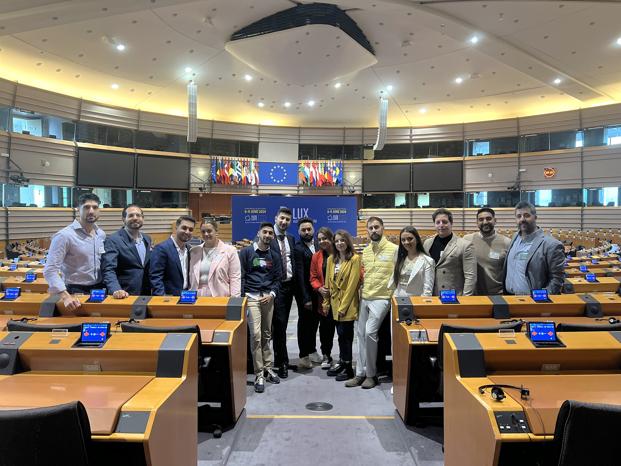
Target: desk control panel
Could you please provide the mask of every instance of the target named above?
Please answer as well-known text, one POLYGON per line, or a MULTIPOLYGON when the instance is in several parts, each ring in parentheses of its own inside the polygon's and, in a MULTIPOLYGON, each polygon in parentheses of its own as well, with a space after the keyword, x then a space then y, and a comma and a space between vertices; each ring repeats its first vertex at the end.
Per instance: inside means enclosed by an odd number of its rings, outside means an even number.
POLYGON ((409 333, 411 342, 416 343, 425 343, 429 341, 427 333, 428 332, 424 329, 418 329, 414 330, 410 330, 409 333))
POLYGON ((517 412, 503 411, 494 413, 500 433, 505 434, 530 433, 530 429, 523 412, 517 412))

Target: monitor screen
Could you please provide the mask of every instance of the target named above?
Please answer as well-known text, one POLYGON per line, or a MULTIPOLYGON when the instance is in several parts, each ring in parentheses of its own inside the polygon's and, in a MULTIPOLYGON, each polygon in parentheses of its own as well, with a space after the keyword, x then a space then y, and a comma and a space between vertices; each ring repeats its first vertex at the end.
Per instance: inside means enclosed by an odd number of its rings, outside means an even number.
POLYGON ((585 265, 580 265, 579 268, 580 272, 584 273, 588 272, 588 267, 585 265))
POLYGON ((593 264, 599 264, 599 260, 597 259, 592 259, 591 262, 593 264))
POLYGON ((411 191, 410 170, 409 164, 396 164, 363 164, 363 190, 366 192, 379 192, 402 193, 411 191))
POLYGON ((104 289, 94 289, 92 290, 91 290, 88 302, 96 303, 100 303, 104 301, 106 297, 106 290, 104 289))
POLYGON ((13 263, 9 265, 9 271, 15 271, 17 268, 17 264, 15 263, 13 263))
POLYGON ((529 337, 531 341, 536 342, 553 342, 557 341, 556 331, 554 322, 530 322, 528 325, 529 337))
POLYGON ((587 282, 593 283, 597 283, 598 281, 596 275, 593 273, 587 273, 585 276, 587 282))
POLYGON ((34 272, 27 272, 25 276, 24 281, 26 283, 31 283, 35 281, 37 277, 36 273, 34 272))
POLYGON ((83 343, 98 344, 105 343, 108 337, 110 329, 110 323, 82 323, 81 331, 81 335, 80 342, 83 343))
POLYGON ((110 151, 79 148, 78 151, 77 174, 77 185, 87 187, 134 188, 134 173, 135 157, 133 153, 116 152, 110 151))
POLYGON ((543 302, 549 302, 548 290, 544 289, 537 289, 531 291, 531 296, 534 301, 538 303, 543 302))
POLYGON ((463 190, 463 162, 459 161, 451 162, 436 162, 412 163, 412 191, 417 192, 450 192, 463 190))
POLYGON ((160 189, 189 190, 190 166, 190 160, 188 157, 158 156, 138 155, 137 162, 137 168, 136 187, 139 189, 160 189))
POLYGON ((4 300, 14 300, 18 298, 21 294, 21 288, 17 287, 13 287, 11 288, 7 288, 5 289, 5 293, 3 297, 4 300))
POLYGON ((458 303, 456 290, 452 289, 450 290, 441 290, 440 295, 440 299, 443 304, 456 304, 458 303))
POLYGON ((181 304, 195 304, 197 299, 197 291, 193 291, 185 290, 181 292, 181 295, 178 303, 181 304))

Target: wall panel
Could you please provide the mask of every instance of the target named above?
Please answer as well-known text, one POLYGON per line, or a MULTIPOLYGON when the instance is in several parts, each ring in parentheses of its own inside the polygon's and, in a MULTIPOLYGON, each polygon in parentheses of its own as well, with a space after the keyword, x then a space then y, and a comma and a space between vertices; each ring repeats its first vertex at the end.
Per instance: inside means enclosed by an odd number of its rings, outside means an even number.
POLYGON ((488 191, 500 191, 505 190, 515 183, 518 173, 518 156, 500 156, 502 157, 470 158, 468 157, 464 159, 464 190, 469 192, 488 191))
POLYGON ((78 118, 81 103, 80 99, 47 91, 37 88, 19 84, 17 87, 15 106, 19 108, 45 114, 58 116, 67 119, 74 120, 78 118))
POLYGON ((621 123, 621 104, 614 104, 611 105, 587 108, 582 110, 582 123, 584 128, 599 126, 603 126, 613 124, 617 124, 621 123))
POLYGON ((17 240, 21 239, 49 237, 72 222, 74 218, 73 213, 73 209, 67 208, 21 208, 17 207, 13 208, 7 208, 8 226, 8 233, 10 240, 17 240))
POLYGON ((464 135, 465 139, 481 139, 505 137, 516 136, 518 135, 518 120, 514 118, 512 119, 497 120, 484 122, 468 123, 464 124, 464 135))
POLYGON ((209 156, 191 155, 190 174, 190 192, 201 192, 200 189, 207 191, 211 182, 211 159, 209 156))
POLYGON ((583 216, 583 228, 584 230, 605 228, 618 230, 621 226, 621 207, 608 207, 604 208, 600 207, 590 207, 584 209, 583 216))
POLYGON ((279 162, 298 163, 298 151, 299 147, 297 143, 271 142, 263 141, 259 142, 258 155, 259 161, 279 162))
POLYGON ((255 125, 235 123, 213 121, 213 138, 218 139, 225 139, 249 141, 259 141, 259 126, 255 125))
POLYGON ((344 140, 345 130, 342 128, 300 128, 300 144, 323 144, 338 145, 343 144, 344 140))
MULTIPOLYGON (((182 135, 187 135, 187 119, 183 117, 141 111, 140 116, 138 129, 146 131, 150 131, 164 133, 182 135)), ((202 124, 211 124, 211 120, 199 120, 199 133, 202 124)), ((208 137, 212 136, 210 129, 208 137)))
POLYGON ((462 140, 464 137, 464 125, 460 124, 453 125, 448 125, 428 127, 424 127, 412 128, 412 142, 443 141, 447 141, 462 140))
POLYGON ((343 192, 349 194, 362 194, 362 161, 345 161, 343 164, 343 192))
POLYGON ((277 143, 298 144, 300 137, 300 129, 297 127, 288 127, 266 126, 260 126, 260 143, 277 143))
MULTIPOLYGON (((10 150, 11 157, 23 170, 26 177, 30 179, 30 184, 69 186, 75 186, 75 174, 76 152, 74 144, 69 142, 31 136, 12 134, 10 150)), ((16 171, 16 167, 12 166, 10 171, 16 171)))
POLYGON ((7 156, 9 152, 9 133, 3 132, 0 131, 0 183, 8 183, 8 178, 9 162, 7 156))
POLYGON ((527 117, 519 118, 519 124, 520 134, 527 134, 549 132, 553 132, 580 129, 580 114, 578 110, 571 111, 531 116, 527 117))
MULTIPOLYGON (((0 106, 12 106, 16 92, 17 87, 17 83, 15 82, 3 79, 0 79, 0 106)), ((47 92, 46 90, 41 92, 47 92)))
POLYGON ((138 129, 139 111, 133 109, 105 106, 94 102, 86 101, 82 101, 80 120, 93 123, 134 129, 138 129))
POLYGON ((590 148, 584 148, 584 187, 607 187, 609 186, 616 187, 621 186, 621 145, 590 148))
POLYGON ((521 168, 527 170, 521 173, 521 183, 522 189, 556 189, 577 188, 581 188, 581 178, 580 149, 575 150, 544 154, 545 153, 539 153, 521 156, 521 168), (545 179, 544 175, 544 168, 554 168, 557 174, 552 178, 545 179))

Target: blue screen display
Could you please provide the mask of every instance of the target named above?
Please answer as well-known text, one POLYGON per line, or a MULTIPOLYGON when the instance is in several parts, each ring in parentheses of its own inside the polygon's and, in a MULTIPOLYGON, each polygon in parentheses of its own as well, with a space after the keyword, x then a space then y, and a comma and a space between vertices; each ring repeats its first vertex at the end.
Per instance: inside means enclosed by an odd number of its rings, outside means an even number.
POLYGON ((538 290, 533 290, 531 291, 531 295, 532 299, 536 302, 549 302, 548 291, 545 289, 540 289, 538 290))
POLYGON ((106 297, 106 290, 104 289, 92 289, 90 293, 89 302, 101 303, 106 297))
POLYGON ((104 343, 107 339, 109 333, 110 323, 83 323, 81 329, 81 336, 80 341, 83 343, 104 343))
POLYGON ((456 290, 442 290, 440 293, 440 299, 443 304, 453 304, 458 303, 456 290))
POLYGON ((37 277, 35 272, 30 272, 26 273, 24 280, 25 283, 31 283, 35 281, 37 277))
POLYGON ((530 322, 529 325, 529 336, 532 342, 552 342, 557 341, 555 326, 555 322, 530 322))
POLYGON ((599 264, 599 260, 597 259, 592 259, 591 263, 594 264, 599 264))
POLYGON ((17 268, 17 264, 13 263, 9 265, 9 271, 15 271, 17 268))
POLYGON ((179 301, 180 304, 195 304, 195 303, 197 299, 197 291, 194 291, 186 290, 181 292, 181 295, 179 301))
POLYGON ((588 273, 585 275, 586 281, 593 283, 599 282, 598 281, 596 275, 593 273, 588 273))
POLYGON ((14 288, 9 288, 5 289, 5 293, 3 299, 6 300, 13 300, 19 297, 21 293, 21 288, 17 287, 12 287, 14 288))
POLYGON ((588 267, 585 265, 580 265, 581 266, 579 268, 580 272, 584 273, 588 272, 588 267))

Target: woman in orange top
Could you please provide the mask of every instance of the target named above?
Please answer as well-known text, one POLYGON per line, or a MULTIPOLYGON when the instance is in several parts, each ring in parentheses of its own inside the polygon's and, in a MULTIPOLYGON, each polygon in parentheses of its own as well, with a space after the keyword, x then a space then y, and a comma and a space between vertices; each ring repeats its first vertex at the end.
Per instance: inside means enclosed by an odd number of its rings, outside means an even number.
MULTIPOLYGON (((333 248, 332 244, 333 234, 329 228, 322 227, 318 229, 317 238, 318 244, 320 249, 314 253, 311 259, 310 272, 310 282, 312 287, 321 296, 320 303, 321 303, 328 293, 328 289, 324 286, 325 280, 325 275, 328 257, 332 254, 333 248)), ((318 321, 322 355, 323 353, 323 360, 321 364, 321 369, 328 370, 331 366, 333 361, 331 354, 335 330, 335 323, 330 310, 324 310, 322 305, 320 304, 319 308, 320 317, 318 321)))

